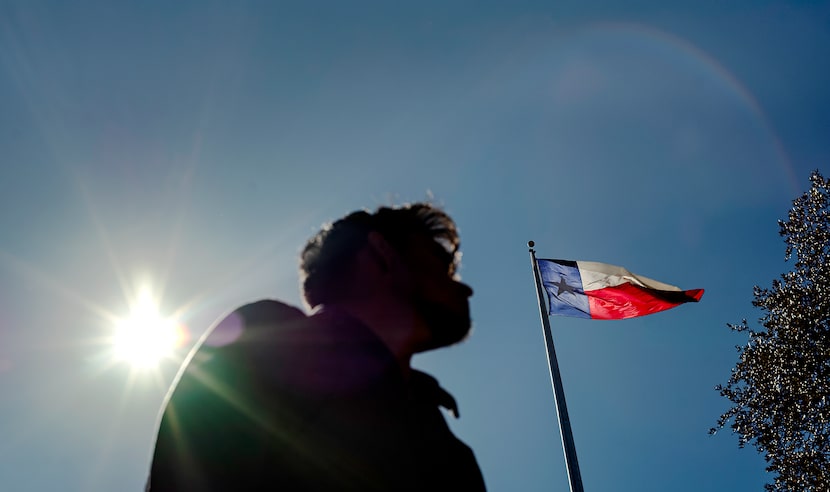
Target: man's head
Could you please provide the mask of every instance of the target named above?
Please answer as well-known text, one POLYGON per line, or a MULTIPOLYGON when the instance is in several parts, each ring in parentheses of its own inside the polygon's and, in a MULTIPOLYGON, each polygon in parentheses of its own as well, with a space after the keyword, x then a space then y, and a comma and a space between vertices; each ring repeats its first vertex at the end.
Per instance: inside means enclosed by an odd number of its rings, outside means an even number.
POLYGON ((468 334, 470 327, 468 300, 473 291, 458 280, 457 270, 460 258, 458 233, 454 222, 444 211, 430 204, 417 203, 398 207, 382 207, 371 213, 364 211, 354 212, 326 226, 309 240, 302 252, 300 262, 303 294, 309 307, 347 302, 377 287, 391 290, 387 294, 395 296, 412 307, 415 314, 430 332, 430 340, 419 350, 427 350, 452 344, 461 340, 468 334), (382 278, 364 275, 365 263, 361 263, 357 258, 368 258, 374 269, 385 273, 382 278), (361 285, 367 282, 381 282, 385 285, 361 285))

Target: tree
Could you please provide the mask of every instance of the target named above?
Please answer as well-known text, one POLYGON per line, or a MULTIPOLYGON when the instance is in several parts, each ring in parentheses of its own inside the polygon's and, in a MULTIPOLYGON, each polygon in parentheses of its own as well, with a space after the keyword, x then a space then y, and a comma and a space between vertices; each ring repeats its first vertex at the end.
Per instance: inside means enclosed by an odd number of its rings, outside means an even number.
POLYGON ((727 324, 733 331, 748 333, 747 345, 737 346, 739 358, 726 385, 719 385, 715 388, 735 405, 721 415, 712 434, 732 420, 731 430, 738 435, 740 448, 751 442, 766 458, 768 471, 775 474, 773 482, 764 486, 768 492, 830 491, 830 183, 816 170, 810 174, 811 188, 794 202, 787 221, 779 221, 780 233, 786 244, 785 261, 796 258, 792 270, 781 275, 780 280, 773 280, 771 288, 754 287, 753 305, 764 312, 759 321, 763 328, 752 329, 744 319, 741 324, 727 324))

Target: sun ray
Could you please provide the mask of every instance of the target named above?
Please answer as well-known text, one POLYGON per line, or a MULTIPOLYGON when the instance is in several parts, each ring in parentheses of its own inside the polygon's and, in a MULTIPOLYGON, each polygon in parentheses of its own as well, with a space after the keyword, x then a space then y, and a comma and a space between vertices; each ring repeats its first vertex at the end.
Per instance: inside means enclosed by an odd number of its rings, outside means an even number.
POLYGON ((66 287, 60 283, 53 277, 41 269, 34 265, 5 251, 0 250, 0 267, 5 266, 7 270, 12 272, 24 280, 33 281, 62 296, 82 306, 91 312, 101 317, 112 319, 111 313, 101 306, 81 296, 74 290, 66 287))

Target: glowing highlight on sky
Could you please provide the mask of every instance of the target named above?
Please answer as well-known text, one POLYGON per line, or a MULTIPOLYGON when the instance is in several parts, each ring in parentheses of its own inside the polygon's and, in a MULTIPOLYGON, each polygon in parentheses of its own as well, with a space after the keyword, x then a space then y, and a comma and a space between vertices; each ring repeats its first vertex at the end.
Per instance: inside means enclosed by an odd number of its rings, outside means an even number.
POLYGON ((147 289, 143 289, 131 305, 129 315, 117 321, 112 341, 112 347, 116 359, 127 363, 136 368, 155 368, 162 359, 172 356, 175 349, 183 343, 186 337, 182 326, 173 319, 163 316, 159 311, 158 303, 147 289))

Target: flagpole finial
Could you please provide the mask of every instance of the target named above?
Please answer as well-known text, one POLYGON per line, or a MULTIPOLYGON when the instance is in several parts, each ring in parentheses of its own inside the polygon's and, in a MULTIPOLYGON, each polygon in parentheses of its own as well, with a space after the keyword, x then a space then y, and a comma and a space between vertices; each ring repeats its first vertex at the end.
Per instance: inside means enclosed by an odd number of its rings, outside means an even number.
POLYGON ((534 241, 530 240, 532 241, 528 241, 528 243, 527 243, 529 248, 533 248, 535 245, 534 241))

